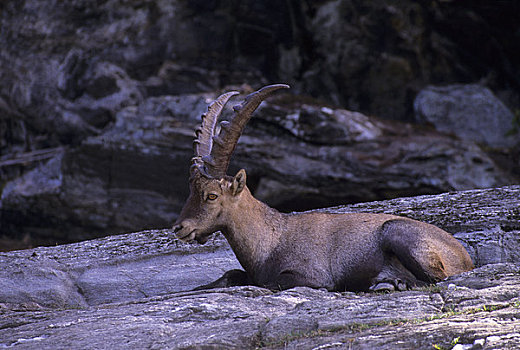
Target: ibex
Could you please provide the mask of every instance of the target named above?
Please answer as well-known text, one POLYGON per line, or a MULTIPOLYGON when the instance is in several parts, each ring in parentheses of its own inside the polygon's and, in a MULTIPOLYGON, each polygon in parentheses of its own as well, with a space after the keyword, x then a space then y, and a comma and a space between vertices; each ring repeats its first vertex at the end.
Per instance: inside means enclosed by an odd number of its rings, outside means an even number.
POLYGON ((238 92, 229 92, 222 95, 209 105, 207 113, 202 115, 202 122, 196 133, 190 176, 190 194, 174 226, 174 231, 180 240, 204 244, 212 233, 219 231, 224 235, 245 271, 232 269, 215 282, 198 288, 211 288, 245 284, 251 284, 275 290, 282 290, 297 286, 305 286, 336 291, 402 290, 439 281, 449 276, 471 270, 474 266, 465 248, 450 234, 436 226, 402 217, 383 214, 357 213, 336 214, 312 212, 282 214, 253 197, 246 184, 246 172, 242 169, 233 177, 226 175, 231 156, 246 124, 255 110, 263 100, 277 90, 290 87, 281 83, 265 87, 247 96, 242 104, 234 107, 234 115, 230 122, 221 122, 218 134, 217 120, 228 100, 238 92))

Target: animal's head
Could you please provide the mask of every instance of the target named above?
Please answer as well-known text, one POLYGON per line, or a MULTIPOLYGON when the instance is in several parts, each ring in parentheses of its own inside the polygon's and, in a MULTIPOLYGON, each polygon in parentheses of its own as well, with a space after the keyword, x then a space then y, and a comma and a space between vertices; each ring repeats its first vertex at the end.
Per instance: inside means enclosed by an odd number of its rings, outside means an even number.
POLYGON ((278 84, 265 87, 247 96, 243 103, 234 107, 234 116, 230 122, 220 122, 220 132, 216 135, 217 120, 229 98, 239 93, 231 92, 223 94, 208 106, 208 112, 202 116, 202 123, 196 130, 196 137, 194 141, 194 155, 190 172, 190 194, 174 226, 174 230, 178 238, 184 241, 190 241, 195 240, 200 243, 205 243, 211 234, 230 224, 230 220, 240 215, 237 211, 238 204, 244 193, 249 194, 246 185, 246 172, 242 169, 233 177, 226 175, 230 160, 239 138, 246 124, 260 103, 275 91, 289 86, 282 84, 278 84))

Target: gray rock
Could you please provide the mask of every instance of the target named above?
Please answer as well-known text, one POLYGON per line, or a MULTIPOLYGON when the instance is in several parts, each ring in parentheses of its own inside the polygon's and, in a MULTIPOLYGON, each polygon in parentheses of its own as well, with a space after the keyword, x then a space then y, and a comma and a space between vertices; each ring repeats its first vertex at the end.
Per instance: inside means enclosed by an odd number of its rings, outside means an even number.
POLYGON ((454 134, 463 139, 484 144, 491 147, 504 148, 510 148, 520 144, 520 132, 516 128, 514 115, 488 88, 478 85, 451 85, 446 87, 430 86, 421 91, 417 96, 414 103, 415 118, 420 122, 425 122, 433 124, 437 130, 447 133, 454 134))
POLYGON ((188 291, 197 285, 207 283, 219 277, 224 270, 240 266, 224 240, 219 234, 205 245, 184 244, 172 238, 168 230, 139 232, 61 246, 0 253, 0 346, 22 349, 111 348, 209 348, 250 349, 261 347, 271 349, 386 348, 409 349, 438 347, 487 348, 493 349, 514 348, 519 341, 520 267, 518 260, 520 229, 520 186, 468 191, 360 204, 327 209, 332 212, 359 211, 401 214, 450 228, 467 247, 479 267, 473 271, 449 278, 433 286, 403 292, 385 293, 334 293, 302 287, 276 293, 253 286, 224 288, 204 291, 188 291), (492 236, 481 239, 481 232, 492 230, 503 237, 503 252, 484 265, 483 253, 492 243, 492 236), (471 249, 477 243, 483 250, 471 249))
MULTIPOLYGON (((395 196, 501 186, 515 181, 497 167, 489 157, 473 143, 458 140, 417 126, 386 121, 349 111, 299 103, 288 105, 282 100, 264 104, 248 127, 237 148, 231 166, 231 172, 244 168, 248 171, 249 186, 258 198, 283 211, 302 210, 336 204, 381 199, 395 196)), ((20 177, 7 183, 0 197, 1 222, 4 232, 13 235, 28 233, 36 240, 66 242, 107 234, 170 226, 178 214, 188 194, 187 177, 192 151, 193 131, 208 103, 215 98, 215 94, 196 94, 192 95, 152 97, 135 106, 126 107, 116 114, 114 123, 98 136, 88 137, 76 148, 62 150, 54 158, 20 177)))
POLYGON ((186 177, 193 128, 208 98, 212 98, 225 87, 247 91, 269 82, 288 82, 295 94, 268 108, 249 126, 231 170, 245 167, 258 197, 285 211, 307 209, 338 204, 465 189, 500 186, 518 182, 518 155, 491 157, 472 142, 465 142, 409 125, 380 121, 371 115, 397 120, 412 121, 412 100, 419 88, 433 82, 476 81, 489 73, 489 84, 500 97, 508 96, 513 109, 518 104, 515 63, 518 42, 508 24, 517 25, 510 3, 502 3, 493 7, 433 5, 411 1, 358 3, 348 0, 317 2, 281 2, 274 7, 264 2, 246 1, 237 6, 222 2, 111 0, 100 2, 70 0, 48 7, 37 0, 4 0, 0 17, 0 148, 0 226, 9 239, 33 238, 29 245, 50 244, 170 225, 187 195, 186 177), (461 27, 492 43, 509 44, 484 50, 474 48, 474 41, 458 40, 461 27), (499 23, 493 23, 487 13, 498 13, 499 23), (365 113, 360 114, 337 107, 330 108, 329 103, 365 113), (485 31, 492 27, 500 39, 485 31), (317 104, 305 94, 325 101, 317 104), (28 184, 37 178, 39 189, 28 184), (457 30, 449 23, 456 18, 457 30))
MULTIPOLYGON (((141 92, 148 96, 173 95, 215 90, 227 84, 242 84, 268 78, 286 81, 315 96, 369 114, 404 120, 412 120, 412 99, 418 88, 435 82, 477 81, 486 75, 496 88, 518 97, 516 66, 518 46, 513 28, 516 24, 515 5, 508 2, 497 4, 491 8, 483 5, 440 6, 407 0, 389 4, 382 2, 359 3, 349 0, 271 5, 248 0, 239 6, 215 2, 192 2, 174 1, 143 4, 139 1, 106 0, 101 4, 72 0, 47 8, 35 0, 30 0, 22 8, 17 0, 6 0, 0 22, 5 34, 0 38, 3 49, 1 79, 1 92, 32 122, 36 122, 35 114, 47 105, 45 116, 52 119, 50 111, 55 109, 57 122, 70 107, 66 103, 86 96, 106 98, 111 94, 135 91, 131 84, 138 84, 141 92), (468 38, 470 32, 488 45, 485 50, 468 38), (113 72, 125 70, 122 78, 114 77, 113 72), (100 66, 112 68, 99 75, 100 66)), ((78 113, 78 118, 96 129, 100 123, 91 123, 87 113, 78 113)), ((136 101, 128 93, 127 98, 116 101, 136 101)), ((56 136, 56 130, 48 128, 48 132, 56 136)), ((65 137, 65 130, 60 130, 60 136, 65 137)))
POLYGON ((74 278, 69 269, 48 257, 44 257, 36 258, 35 254, 34 256, 19 258, 8 258, 0 255, 0 264, 9 268, 0 270, 0 278, 1 302, 4 303, 14 304, 18 307, 37 308, 43 307, 62 308, 80 308, 88 305, 75 282, 74 278))
MULTIPOLYGON (((4 310, 1 333, 2 345, 17 348, 78 348, 93 349, 102 347, 121 348, 135 347, 142 348, 232 348, 251 349, 259 346, 276 349, 289 348, 308 349, 323 346, 340 348, 350 345, 356 348, 380 348, 389 347, 403 349, 431 347, 435 345, 446 347, 453 343, 472 344, 484 339, 489 348, 512 347, 519 339, 516 329, 520 324, 516 317, 519 287, 518 274, 506 283, 517 293, 516 297, 501 293, 485 300, 474 299, 474 304, 456 306, 449 301, 466 297, 473 298, 472 289, 461 287, 449 288, 441 286, 432 291, 424 290, 387 294, 355 295, 350 293, 337 294, 300 288, 274 294, 262 289, 251 287, 237 287, 209 292, 181 293, 129 302, 103 305, 82 310, 40 311, 4 310)), ((487 269, 499 279, 518 269, 518 265, 509 264, 487 269)), ((484 295, 500 288, 483 288, 479 292, 484 295)), ((465 278, 473 277, 470 272, 465 278)), ((463 276, 458 282, 465 282, 463 276)))
POLYGON ((169 230, 157 230, 110 237, 63 246, 58 252, 55 248, 37 248, 33 250, 19 251, 2 255, 2 266, 13 265, 3 273, 0 282, 6 283, 0 294, 0 303, 17 304, 28 301, 46 307, 50 307, 56 304, 62 307, 77 307, 79 303, 76 299, 80 298, 82 305, 94 305, 133 300, 176 292, 189 290, 212 281, 214 276, 218 276, 230 269, 241 267, 223 238, 215 239, 203 246, 187 245, 171 239, 169 230), (33 289, 23 287, 24 282, 29 282, 33 289), (11 279, 11 273, 15 276, 20 275, 19 279, 11 279), (18 287, 11 291, 10 284, 18 287), (22 266, 26 268, 21 275, 22 266), (73 287, 66 289, 61 285, 73 287))

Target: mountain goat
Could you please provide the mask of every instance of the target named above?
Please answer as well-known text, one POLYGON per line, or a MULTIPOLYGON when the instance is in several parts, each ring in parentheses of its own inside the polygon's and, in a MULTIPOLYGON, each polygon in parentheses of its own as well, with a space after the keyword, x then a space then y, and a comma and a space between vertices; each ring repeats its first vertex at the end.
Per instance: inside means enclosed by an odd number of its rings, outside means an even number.
POLYGON ((190 194, 174 226, 174 231, 179 239, 186 241, 194 240, 204 244, 212 233, 220 231, 227 240, 244 270, 232 270, 216 281, 199 288, 210 288, 246 284, 251 284, 277 290, 300 286, 323 288, 332 291, 402 290, 439 281, 449 276, 473 269, 473 264, 465 248, 450 234, 435 226, 407 218, 383 214, 357 213, 336 214, 312 212, 282 214, 253 197, 246 184, 246 173, 243 169, 231 177, 226 174, 230 159, 245 125, 261 102, 275 91, 289 87, 283 83, 265 87, 247 96, 242 104, 234 107, 234 116, 230 122, 220 122, 220 132, 216 135, 217 120, 228 100, 238 92, 229 92, 222 95, 209 105, 207 113, 202 116, 201 126, 196 130, 190 180, 190 194))

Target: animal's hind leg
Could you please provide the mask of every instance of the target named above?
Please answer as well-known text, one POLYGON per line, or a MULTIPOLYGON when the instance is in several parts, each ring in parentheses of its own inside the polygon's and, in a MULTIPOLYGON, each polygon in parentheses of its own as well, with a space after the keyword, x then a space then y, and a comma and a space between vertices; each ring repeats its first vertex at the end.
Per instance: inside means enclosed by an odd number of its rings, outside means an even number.
POLYGON ((379 292, 403 291, 414 287, 426 285, 426 283, 418 280, 406 267, 404 267, 397 257, 392 254, 387 254, 385 257, 384 265, 378 275, 371 280, 371 285, 369 289, 370 291, 379 292))
POLYGON ((403 219, 394 219, 384 223, 381 231, 382 247, 385 253, 394 255, 405 268, 409 271, 420 281, 428 283, 435 283, 447 277, 444 265, 438 252, 439 246, 436 242, 436 238, 432 234, 436 230, 441 230, 433 226, 422 226, 414 221, 403 219))

